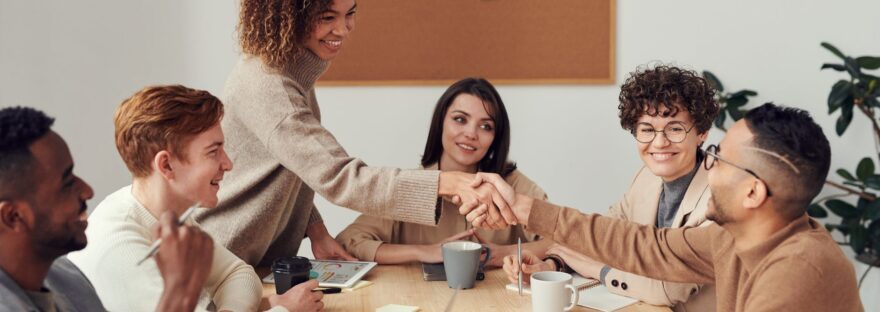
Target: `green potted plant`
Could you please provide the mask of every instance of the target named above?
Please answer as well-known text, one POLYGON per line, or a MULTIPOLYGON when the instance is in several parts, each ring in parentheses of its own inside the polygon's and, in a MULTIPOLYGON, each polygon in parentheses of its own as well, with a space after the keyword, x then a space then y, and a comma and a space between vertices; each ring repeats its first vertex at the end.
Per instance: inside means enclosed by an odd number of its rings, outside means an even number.
POLYGON ((756 96, 758 93, 752 90, 745 89, 734 92, 725 92, 723 85, 717 77, 710 71, 703 71, 702 75, 716 91, 715 97, 720 105, 720 111, 714 122, 715 127, 726 132, 725 123, 729 117, 733 122, 737 121, 743 117, 748 110, 743 108, 749 102, 749 97, 756 96))
POLYGON ((873 266, 880 266, 880 200, 876 194, 880 189, 880 176, 877 172, 873 156, 880 156, 880 129, 875 111, 880 108, 880 78, 865 71, 880 69, 880 57, 867 56, 853 57, 845 55, 833 45, 823 42, 821 45, 839 58, 843 63, 827 63, 822 65, 821 70, 830 69, 840 72, 846 72, 850 79, 841 79, 832 86, 827 102, 830 114, 839 113, 835 129, 838 136, 842 136, 848 128, 857 110, 871 121, 875 146, 877 154, 861 159, 855 168, 854 173, 842 168, 835 171, 842 181, 839 183, 829 179, 826 184, 843 192, 822 197, 814 202, 808 209, 809 215, 815 218, 828 218, 828 210, 841 218, 839 223, 825 223, 826 228, 831 232, 837 231, 842 234, 844 241, 838 243, 842 245, 849 245, 855 253, 857 261, 870 265, 859 280, 860 285, 873 266), (842 200, 844 198, 855 199, 855 204, 842 200))

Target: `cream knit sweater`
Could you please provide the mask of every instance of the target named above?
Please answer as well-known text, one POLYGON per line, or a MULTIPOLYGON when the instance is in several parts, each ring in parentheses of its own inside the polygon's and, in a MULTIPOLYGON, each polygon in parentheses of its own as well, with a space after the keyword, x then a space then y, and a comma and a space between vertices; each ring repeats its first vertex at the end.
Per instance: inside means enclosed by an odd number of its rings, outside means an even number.
MULTIPOLYGON (((131 186, 126 186, 105 198, 88 217, 89 225, 86 231, 88 246, 83 250, 69 254, 68 258, 89 278, 105 307, 111 311, 154 311, 163 291, 163 280, 154 260, 150 259, 139 266, 135 263, 148 253, 153 241, 152 228, 158 221, 131 193, 131 186)), ((198 311, 206 311, 212 300, 217 311, 255 311, 259 306, 262 293, 262 285, 253 268, 245 263, 215 241, 213 260, 211 271, 207 279, 197 307, 198 311)), ((191 225, 197 225, 191 219, 187 222, 191 225)))
POLYGON ((226 150, 234 164, 234 169, 226 174, 219 193, 220 203, 218 207, 196 215, 197 219, 214 238, 249 264, 267 266, 277 257, 296 255, 307 226, 321 220, 313 201, 315 191, 332 203, 371 215, 427 225, 435 225, 439 171, 368 167, 362 160, 349 156, 329 131, 320 124, 320 113, 313 86, 330 64, 305 50, 289 68, 277 71, 264 65, 258 57, 244 55, 228 77, 222 97, 226 113, 222 123, 226 141, 226 150))

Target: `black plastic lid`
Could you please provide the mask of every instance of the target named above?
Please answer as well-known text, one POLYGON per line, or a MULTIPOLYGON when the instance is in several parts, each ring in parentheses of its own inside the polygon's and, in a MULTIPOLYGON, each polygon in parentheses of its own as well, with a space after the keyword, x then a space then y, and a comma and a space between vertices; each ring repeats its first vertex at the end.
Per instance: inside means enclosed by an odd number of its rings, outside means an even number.
POLYGON ((295 256, 297 257, 283 257, 277 258, 273 261, 272 268, 273 271, 291 272, 298 272, 307 271, 311 270, 311 264, 307 258, 303 257, 295 256))

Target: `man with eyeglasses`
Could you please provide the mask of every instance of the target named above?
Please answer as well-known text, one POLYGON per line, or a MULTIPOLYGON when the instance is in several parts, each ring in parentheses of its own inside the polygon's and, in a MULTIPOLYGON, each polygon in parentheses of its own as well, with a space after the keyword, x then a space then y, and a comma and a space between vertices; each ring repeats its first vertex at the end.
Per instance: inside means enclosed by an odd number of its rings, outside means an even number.
MULTIPOLYGON (((804 110, 780 107, 769 103, 749 111, 744 118, 733 125, 718 146, 709 146, 704 164, 709 171, 709 185, 712 195, 706 217, 718 224, 698 228, 661 229, 597 215, 585 215, 576 210, 514 194, 495 176, 483 174, 477 177, 484 183, 491 183, 506 196, 517 197, 512 207, 519 222, 526 225, 528 229, 620 269, 654 278, 680 282, 715 284, 718 311, 863 311, 852 265, 823 226, 806 215, 806 209, 822 188, 830 166, 830 147, 822 130, 804 110)), ((469 211, 468 220, 476 219, 486 212, 463 205, 462 211, 469 211)))
MULTIPOLYGON (((630 73, 620 89, 618 112, 621 127, 632 135, 633 151, 641 158, 642 166, 636 170, 628 189, 619 200, 610 205, 607 216, 662 228, 677 228, 703 226, 712 222, 705 219, 709 200, 708 173, 701 165, 705 156, 701 149, 719 112, 719 105, 714 97, 714 89, 697 72, 669 65, 658 64, 651 66, 643 66, 630 73)), ((652 305, 669 306, 675 311, 714 311, 715 304, 713 285, 690 283, 678 283, 650 278, 615 268, 555 243, 543 254, 524 251, 520 262, 516 256, 505 256, 503 268, 512 282, 516 282, 521 271, 524 281, 528 281, 531 273, 552 270, 578 274, 599 280, 611 293, 629 297, 652 305)))

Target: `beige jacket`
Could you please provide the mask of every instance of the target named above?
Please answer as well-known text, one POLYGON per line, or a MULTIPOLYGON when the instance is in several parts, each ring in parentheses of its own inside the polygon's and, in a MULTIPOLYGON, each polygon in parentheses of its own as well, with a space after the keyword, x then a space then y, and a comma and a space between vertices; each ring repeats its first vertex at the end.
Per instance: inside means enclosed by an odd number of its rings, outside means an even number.
MULTIPOLYGON (((376 252, 382 243, 403 244, 432 244, 437 243, 453 235, 472 228, 471 224, 464 217, 458 213, 458 207, 447 200, 443 200, 441 217, 436 227, 375 217, 366 215, 359 216, 354 223, 345 228, 335 239, 350 253, 359 259, 367 261, 374 261, 376 252)), ((521 225, 502 230, 496 231, 476 229, 478 235, 489 242, 497 244, 509 244, 516 243, 518 237, 528 241, 538 240, 538 235, 524 231, 521 225)), ((504 179, 519 193, 535 198, 542 199, 548 198, 543 190, 526 176, 515 170, 504 179)), ((435 165, 425 168, 430 170, 437 169, 435 165)))
POLYGON ((422 224, 435 225, 439 176, 438 170, 404 170, 369 166, 360 159, 350 156, 329 131, 322 126, 320 112, 313 86, 330 64, 307 50, 298 56, 294 64, 280 72, 266 67, 258 57, 244 55, 227 78, 222 97, 226 113, 222 121, 226 142, 226 150, 234 164, 234 169, 227 173, 221 184, 218 207, 198 213, 195 217, 215 239, 249 264, 266 267, 277 257, 296 255, 308 225, 322 221, 313 201, 315 192, 334 204, 373 215, 422 224))
MULTIPOLYGON (((690 283, 673 283, 649 278, 615 269, 610 269, 605 278, 606 285, 610 292, 638 299, 649 304, 672 306, 678 311, 714 311, 715 303, 713 285, 701 285, 690 283)), ((652 174, 648 168, 642 167, 637 174, 629 189, 619 201, 610 207, 610 216, 646 225, 655 225, 658 211, 663 182, 661 178, 652 174)), ((695 227, 712 223, 705 218, 710 196, 707 171, 700 165, 677 210, 672 228, 687 227, 695 227)))
POLYGON ((744 250, 737 250, 734 244, 734 236, 716 224, 692 228, 660 229, 623 220, 595 215, 586 215, 577 210, 558 206, 536 199, 531 209, 527 229, 565 245, 590 257, 637 274, 670 281, 703 284, 714 283, 716 291, 716 310, 721 311, 863 311, 853 266, 824 227, 805 215, 796 219, 758 245, 744 250))

